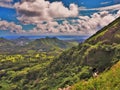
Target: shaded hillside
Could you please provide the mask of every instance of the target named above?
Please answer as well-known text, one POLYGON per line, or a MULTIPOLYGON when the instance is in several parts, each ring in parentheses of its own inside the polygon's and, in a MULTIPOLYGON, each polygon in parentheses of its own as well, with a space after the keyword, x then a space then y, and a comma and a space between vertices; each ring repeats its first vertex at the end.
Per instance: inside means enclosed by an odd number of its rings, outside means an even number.
POLYGON ((82 81, 72 86, 71 90, 119 90, 120 88, 120 60, 117 64, 113 65, 111 69, 108 71, 106 71, 98 76, 97 78, 91 78, 87 81, 82 81))
POLYGON ((11 49, 14 45, 15 44, 11 41, 3 38, 0 38, 0 53, 3 53, 9 51, 13 51, 11 49))
POLYGON ((8 39, 0 38, 0 44, 1 48, 3 46, 12 46, 13 45, 12 41, 6 40, 8 39))

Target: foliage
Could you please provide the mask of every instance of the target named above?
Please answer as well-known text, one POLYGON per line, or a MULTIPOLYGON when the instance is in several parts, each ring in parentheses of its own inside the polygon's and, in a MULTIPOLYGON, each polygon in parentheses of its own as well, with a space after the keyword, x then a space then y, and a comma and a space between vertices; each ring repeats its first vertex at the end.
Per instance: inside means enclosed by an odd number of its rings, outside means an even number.
POLYGON ((118 63, 113 66, 112 67, 110 70, 106 71, 98 76, 97 78, 91 78, 87 81, 84 80, 72 86, 72 90, 119 90, 120 88, 120 60, 118 63))

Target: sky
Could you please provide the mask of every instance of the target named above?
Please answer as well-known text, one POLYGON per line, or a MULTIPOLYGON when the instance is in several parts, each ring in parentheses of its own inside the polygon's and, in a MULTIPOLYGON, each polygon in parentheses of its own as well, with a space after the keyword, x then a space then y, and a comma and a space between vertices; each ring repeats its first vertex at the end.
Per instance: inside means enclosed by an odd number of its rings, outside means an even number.
POLYGON ((120 16, 120 0, 0 0, 0 36, 9 35, 74 35, 89 36, 93 34, 120 16))

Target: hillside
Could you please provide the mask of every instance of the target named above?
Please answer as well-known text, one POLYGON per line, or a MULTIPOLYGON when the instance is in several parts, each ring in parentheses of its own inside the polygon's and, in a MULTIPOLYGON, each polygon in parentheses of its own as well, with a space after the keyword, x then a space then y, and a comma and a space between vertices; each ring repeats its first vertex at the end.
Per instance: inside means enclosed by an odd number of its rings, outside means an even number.
POLYGON ((3 52, 11 51, 10 47, 11 49, 14 45, 15 44, 11 41, 4 38, 0 38, 0 53, 5 53, 3 52))
POLYGON ((107 70, 113 65, 120 60, 120 22, 120 17, 113 22, 99 31, 94 35, 88 39, 83 43, 79 44, 77 47, 74 47, 64 52, 49 65, 51 66, 48 66, 47 73, 49 76, 47 80, 43 82, 41 82, 46 84, 48 85, 45 87, 43 87, 47 89, 50 88, 50 90, 55 90, 60 87, 64 87, 67 85, 71 85, 83 79, 87 79, 91 77, 92 75, 92 69, 95 68, 96 68, 99 73, 104 72, 102 71, 107 70))
POLYGON ((64 50, 78 44, 75 42, 69 42, 60 40, 56 38, 47 38, 49 37, 34 40, 30 40, 24 37, 20 37, 20 38, 13 40, 9 40, 2 38, 0 40, 1 41, 0 44, 2 48, 1 47, 0 56, 0 90, 28 90, 35 87, 33 84, 33 86, 29 85, 32 84, 34 82, 35 85, 38 84, 39 81, 41 81, 40 78, 42 79, 42 77, 40 77, 42 73, 46 73, 47 72, 43 72, 43 68, 44 70, 54 59, 56 57, 64 50), (27 41, 27 45, 26 43, 27 41))
POLYGON ((97 78, 91 78, 87 81, 82 81, 72 86, 71 90, 119 90, 120 88, 120 60, 119 62, 111 67, 109 71, 106 71, 98 76, 97 78))
MULTIPOLYGON (((60 50, 66 48, 70 46, 71 47, 71 43, 69 46, 69 43, 59 40, 56 38, 49 38, 47 37, 43 39, 37 39, 31 42, 24 46, 17 47, 13 50, 20 50, 21 53, 8 54, 4 55, 0 54, 0 89, 3 90, 58 90, 58 88, 62 88, 74 85, 73 87, 75 88, 79 87, 79 82, 82 80, 87 81, 88 79, 88 84, 93 73, 93 69, 96 69, 99 74, 103 73, 105 71, 109 71, 107 72, 110 73, 112 72, 107 70, 111 69, 110 68, 120 60, 120 17, 115 20, 115 21, 111 23, 107 26, 102 29, 82 43, 81 43, 77 46, 75 46, 70 49, 68 49, 64 51, 60 55, 59 51, 60 53, 59 49, 60 47, 60 50), (53 53, 50 52, 52 51, 53 53)), ((92 84, 97 85, 101 84, 101 80, 100 82, 98 76, 98 83, 97 80, 95 84, 94 79, 93 80, 92 84)), ((116 86, 116 82, 120 81, 117 77, 115 84, 116 86)), ((103 76, 103 81, 107 76, 106 74, 104 78, 103 76)), ((111 79, 111 83, 112 81, 114 79, 111 79)))

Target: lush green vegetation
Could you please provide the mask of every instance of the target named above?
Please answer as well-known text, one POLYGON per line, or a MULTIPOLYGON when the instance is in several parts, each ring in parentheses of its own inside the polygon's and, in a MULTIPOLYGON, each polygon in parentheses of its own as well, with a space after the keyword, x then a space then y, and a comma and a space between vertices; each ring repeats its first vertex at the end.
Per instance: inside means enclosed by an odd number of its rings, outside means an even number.
MULTIPOLYGON (((77 44, 75 44, 66 42, 56 39, 58 38, 53 38, 51 39, 47 37, 48 38, 42 39, 38 39, 34 41, 24 41, 28 43, 26 43, 19 46, 11 41, 5 40, 6 39, 1 39, 1 41, 5 44, 0 44, 2 48, 0 48, 0 90, 57 90, 58 88, 62 88, 75 84, 74 89, 78 88, 77 90, 80 88, 85 88, 83 87, 79 87, 79 85, 83 84, 84 86, 84 81, 88 81, 88 88, 89 86, 89 81, 93 83, 90 83, 90 89, 91 89, 98 87, 104 80, 106 83, 107 79, 106 80, 107 76, 106 74, 103 74, 101 79, 103 78, 103 81, 98 78, 98 82, 97 80, 96 83, 94 79, 88 79, 92 77, 92 73, 93 68, 96 68, 99 73, 101 73, 108 70, 116 63, 120 60, 120 35, 119 37, 120 31, 120 17, 113 22, 91 37, 84 42, 79 44, 79 45, 73 47, 72 46, 77 44), (72 47, 70 50, 66 47, 72 47), (83 83, 79 81, 84 80, 83 83), (17 45, 17 47, 15 46, 13 45, 17 45), (105 77, 103 77, 103 75, 105 75, 105 77), (94 87, 94 85, 98 86, 94 87), (76 83, 79 82, 81 83, 76 83)), ((108 71, 109 75, 112 71, 108 71)), ((111 88, 115 88, 114 85, 113 87, 109 87, 111 88)), ((115 85, 117 81, 117 79, 116 78, 115 85)), ((102 85, 103 86, 107 84, 102 85)))
POLYGON ((109 71, 103 71, 105 72, 101 74, 96 78, 91 78, 87 81, 84 80, 74 85, 73 85, 71 90, 119 90, 120 88, 120 60, 118 63, 113 66, 112 67, 109 71))
MULTIPOLYGON (((0 51, 0 90, 27 90, 31 89, 31 90, 40 88, 40 86, 43 82, 47 80, 47 72, 46 74, 47 68, 46 68, 54 59, 54 57, 58 57, 60 53, 69 48, 78 44, 75 42, 68 42, 60 40, 56 38, 48 38, 48 37, 40 39, 32 40, 22 37, 15 40, 7 40, 3 38, 0 38, 0 46, 1 44, 0 51)), ((43 84, 42 86, 44 86, 43 84)))
POLYGON ((40 52, 42 53, 35 53, 31 55, 26 54, 22 55, 21 54, 11 55, 0 55, 0 78, 1 76, 0 81, 0 90, 24 90, 25 87, 30 88, 32 83, 32 82, 37 83, 37 76, 38 78, 41 72, 39 71, 49 65, 52 61, 54 57, 55 56, 53 56, 48 53, 44 53, 40 52), (25 83, 30 84, 29 87, 25 83), (34 74, 36 75, 33 75, 34 74))

